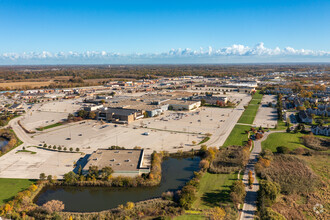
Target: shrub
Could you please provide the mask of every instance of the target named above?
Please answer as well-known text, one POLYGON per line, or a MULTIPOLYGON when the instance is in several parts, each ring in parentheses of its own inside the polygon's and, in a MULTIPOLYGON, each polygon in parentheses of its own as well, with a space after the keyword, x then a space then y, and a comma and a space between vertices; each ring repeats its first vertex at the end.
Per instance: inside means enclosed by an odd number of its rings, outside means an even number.
POLYGON ((277 153, 284 154, 288 154, 290 151, 288 147, 280 146, 276 148, 277 153))
POLYGON ((304 194, 313 191, 320 183, 319 177, 315 175, 311 169, 307 166, 306 166, 305 162, 299 159, 294 156, 286 155, 276 155, 273 159, 270 166, 264 169, 259 173, 260 177, 269 181, 275 182, 280 185, 281 191, 285 194, 300 193, 304 194))
POLYGON ((329 149, 330 149, 330 140, 316 137, 312 134, 308 135, 306 135, 302 137, 301 138, 304 145, 309 148, 318 151, 325 151, 329 149))
POLYGON ((162 198, 166 200, 173 200, 174 196, 174 193, 171 191, 166 191, 168 192, 163 192, 162 194, 162 198))
POLYGON ((277 197, 280 193, 280 188, 279 184, 269 181, 265 180, 261 180, 260 182, 259 195, 259 199, 260 205, 262 208, 266 207, 270 207, 276 200, 277 197))
POLYGON ((263 134, 259 132, 256 134, 256 138, 257 140, 262 138, 263 136, 263 134))
POLYGON ((201 169, 206 170, 209 168, 210 164, 210 162, 208 160, 204 159, 200 161, 199 166, 201 169))
POLYGON ((79 176, 72 171, 71 171, 68 173, 64 174, 64 182, 69 184, 76 183, 78 181, 79 177, 79 176))
POLYGON ((286 132, 288 133, 292 132, 291 131, 290 127, 287 127, 286 132))
POLYGON ((241 169, 247 164, 249 157, 250 152, 249 151, 249 147, 235 146, 228 146, 230 147, 222 148, 220 149, 215 156, 214 160, 211 162, 210 166, 209 171, 213 173, 229 173, 237 171, 241 169))
POLYGON ((195 201, 196 197, 196 188, 194 186, 190 185, 187 185, 183 187, 181 191, 181 197, 179 201, 180 206, 184 208, 185 209, 190 209, 193 202, 195 201))
POLYGON ((250 170, 248 173, 248 183, 250 187, 253 185, 254 181, 254 179, 252 171, 250 170))
POLYGON ((225 210, 219 207, 215 207, 215 208, 210 209, 208 213, 208 216, 209 214, 211 220, 220 220, 225 219, 226 215, 226 214, 225 210))
POLYGON ((263 209, 262 209, 260 213, 261 217, 261 219, 274 220, 286 220, 286 218, 282 215, 274 211, 272 208, 268 207, 263 209))
POLYGON ((46 178, 46 177, 45 173, 40 173, 39 178, 41 180, 45 180, 46 178))
POLYGON ((63 210, 64 209, 64 205, 62 201, 54 200, 50 200, 52 201, 49 201, 42 206, 43 210, 50 214, 55 212, 59 212, 63 210))
POLYGON ((236 180, 231 187, 231 191, 230 195, 231 199, 235 205, 243 203, 246 195, 245 186, 245 184, 241 181, 243 180, 236 180))

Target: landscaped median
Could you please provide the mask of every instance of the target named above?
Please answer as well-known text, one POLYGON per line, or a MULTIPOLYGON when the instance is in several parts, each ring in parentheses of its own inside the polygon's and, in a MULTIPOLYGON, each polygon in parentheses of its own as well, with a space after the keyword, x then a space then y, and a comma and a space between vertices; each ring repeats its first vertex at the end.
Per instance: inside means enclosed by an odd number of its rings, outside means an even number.
POLYGON ((251 128, 251 126, 245 125, 240 125, 236 124, 235 126, 228 137, 223 145, 225 147, 234 145, 238 145, 240 146, 245 145, 245 144, 248 140, 248 133, 245 131, 249 131, 251 128))
POLYGON ((63 123, 59 122, 57 123, 52 124, 50 125, 46 125, 48 126, 36 128, 36 130, 41 131, 52 128, 63 125, 63 123))
POLYGON ((247 124, 253 124, 254 120, 260 105, 260 103, 262 99, 263 95, 258 92, 260 91, 257 91, 252 97, 252 99, 249 104, 249 105, 245 107, 245 110, 238 121, 238 123, 247 124))

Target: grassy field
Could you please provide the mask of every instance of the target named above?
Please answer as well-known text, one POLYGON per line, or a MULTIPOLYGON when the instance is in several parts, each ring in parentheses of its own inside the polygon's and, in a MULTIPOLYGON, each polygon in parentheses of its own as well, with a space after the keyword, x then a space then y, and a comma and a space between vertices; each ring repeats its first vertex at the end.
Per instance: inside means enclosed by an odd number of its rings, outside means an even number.
POLYGON ((300 141, 300 137, 304 136, 303 135, 302 133, 288 133, 285 132, 281 133, 276 133, 270 134, 266 140, 262 142, 262 148, 265 149, 269 149, 273 152, 276 152, 276 148, 279 146, 283 146, 287 147, 291 150, 301 147, 305 148, 305 147, 300 141))
POLYGON ((305 157, 307 156, 296 156, 299 158, 307 162, 308 166, 317 174, 323 179, 327 182, 330 178, 330 174, 329 170, 330 170, 329 158, 330 160, 329 155, 312 155, 312 156, 305 157))
POLYGON ((10 179, 0 178, 0 206, 8 201, 19 192, 24 190, 28 188, 34 182, 33 180, 23 179, 10 179))
POLYGON ((36 128, 36 130, 41 131, 52 128, 63 125, 62 123, 56 123, 54 124, 53 124, 43 127, 36 128))
POLYGON ((245 133, 246 130, 250 130, 251 127, 246 125, 235 125, 235 126, 226 140, 223 146, 225 147, 233 145, 239 145, 241 146, 245 144, 245 143, 248 139, 248 134, 245 133))
POLYGON ((249 124, 253 124, 253 122, 257 113, 261 100, 263 96, 261 93, 260 95, 258 90, 252 97, 252 99, 247 107, 238 121, 238 123, 249 124))
POLYGON ((252 99, 258 100, 261 101, 261 100, 263 96, 264 95, 259 93, 261 92, 259 90, 257 91, 256 92, 252 97, 252 99))
POLYGON ((252 99, 249 104, 260 104, 260 100, 258 99, 252 99))
POLYGON ((279 120, 277 122, 277 128, 275 129, 270 129, 273 130, 286 130, 287 126, 286 125, 285 126, 286 122, 279 120))
POLYGON ((253 124, 254 119, 257 113, 259 106, 259 104, 249 104, 248 106, 243 113, 238 121, 238 123, 249 124, 253 124))
POLYGON ((202 209, 207 209, 219 206, 219 204, 225 205, 231 203, 230 196, 229 197, 230 191, 230 187, 237 177, 237 174, 234 173, 230 174, 214 174, 206 173, 202 178, 200 182, 200 186, 198 191, 196 195, 197 197, 196 201, 193 204, 193 208, 202 209))
POLYGON ((204 216, 200 215, 195 215, 187 214, 183 214, 185 215, 178 216, 173 218, 173 220, 202 220, 206 219, 204 216))

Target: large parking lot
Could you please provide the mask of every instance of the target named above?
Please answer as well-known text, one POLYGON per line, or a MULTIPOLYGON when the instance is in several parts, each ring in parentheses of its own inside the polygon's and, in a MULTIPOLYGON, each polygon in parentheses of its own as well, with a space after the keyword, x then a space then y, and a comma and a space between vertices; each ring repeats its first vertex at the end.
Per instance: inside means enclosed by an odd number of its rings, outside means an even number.
MULTIPOLYGON (((236 124, 235 118, 239 117, 238 113, 243 111, 242 106, 249 101, 249 97, 243 94, 239 94, 242 98, 245 97, 237 109, 225 108, 204 107, 190 112, 181 112, 167 111, 162 115, 155 118, 149 118, 136 121, 127 125, 118 125, 110 123, 103 123, 92 120, 65 125, 46 130, 41 133, 34 134, 33 139, 53 145, 61 145, 74 148, 78 147, 84 151, 89 153, 98 148, 106 148, 115 145, 123 146, 127 148, 131 148, 139 146, 147 150, 147 154, 155 150, 157 151, 164 150, 172 152, 179 150, 177 149, 188 150, 194 147, 200 147, 192 145, 192 141, 198 143, 204 138, 206 133, 216 134, 225 130, 228 130, 228 126, 236 124)), ((212 145, 220 147, 221 142, 217 141, 212 145)), ((210 143, 213 141, 211 137, 210 143)))
POLYGON ((77 100, 64 100, 45 103, 40 104, 36 104, 31 108, 27 108, 27 114, 21 118, 21 122, 27 129, 32 130, 39 127, 48 125, 56 123, 62 120, 67 118, 68 114, 76 111, 81 108, 80 104, 81 99, 77 100))
POLYGON ((277 112, 276 108, 270 107, 269 108, 268 103, 271 103, 276 104, 276 96, 274 95, 264 95, 261 101, 261 104, 256 115, 255 119, 253 124, 258 127, 261 126, 263 127, 274 128, 277 123, 277 112))
MULTIPOLYGON (((15 124, 16 133, 23 138, 25 143, 21 146, 1 157, 0 166, 0 177, 35 178, 42 172, 47 174, 55 175, 60 178, 67 172, 72 169, 73 162, 78 160, 81 155, 77 153, 59 153, 42 149, 32 148, 37 154, 19 153, 14 152, 25 146, 45 143, 49 145, 63 146, 69 148, 79 148, 84 153, 88 154, 99 148, 106 148, 116 145, 128 148, 132 148, 138 146, 145 149, 145 165, 149 164, 150 154, 154 151, 162 151, 177 152, 179 149, 185 151, 200 148, 199 142, 202 141, 206 133, 212 134, 211 138, 205 144, 209 146, 222 146, 244 110, 243 106, 250 102, 251 96, 236 93, 230 95, 241 103, 235 108, 203 107, 190 112, 184 111, 177 112, 173 111, 168 111, 157 117, 144 119, 132 122, 128 125, 120 125, 92 120, 87 120, 63 125, 32 134, 26 135, 19 126, 15 124)), ((62 117, 60 114, 67 114, 77 106, 72 100, 65 104, 58 102, 45 104, 39 107, 34 106, 23 120, 25 126, 32 129, 47 124, 55 122, 62 117), (48 107, 52 106, 56 106, 56 111, 48 107), (59 114, 55 116, 52 114, 59 114), (60 111, 66 109, 66 111, 60 111)))

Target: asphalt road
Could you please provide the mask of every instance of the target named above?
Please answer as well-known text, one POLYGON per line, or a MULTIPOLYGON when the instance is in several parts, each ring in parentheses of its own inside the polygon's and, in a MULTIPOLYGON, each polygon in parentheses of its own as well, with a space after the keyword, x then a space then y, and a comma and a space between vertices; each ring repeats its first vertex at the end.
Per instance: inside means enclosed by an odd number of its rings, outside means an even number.
POLYGON ((259 184, 256 177, 254 168, 262 149, 261 144, 261 142, 267 139, 268 135, 272 133, 280 132, 284 132, 282 131, 271 131, 269 132, 264 134, 264 137, 260 140, 254 141, 254 147, 250 154, 249 162, 248 163, 244 172, 243 181, 246 187, 246 192, 247 192, 243 206, 240 218, 240 220, 247 219, 255 219, 255 212, 257 209, 257 192, 259 189, 259 184), (253 185, 251 189, 248 185, 248 174, 250 170, 252 171, 254 179, 254 181, 253 185))

